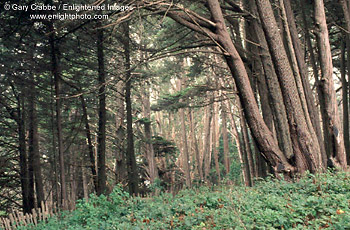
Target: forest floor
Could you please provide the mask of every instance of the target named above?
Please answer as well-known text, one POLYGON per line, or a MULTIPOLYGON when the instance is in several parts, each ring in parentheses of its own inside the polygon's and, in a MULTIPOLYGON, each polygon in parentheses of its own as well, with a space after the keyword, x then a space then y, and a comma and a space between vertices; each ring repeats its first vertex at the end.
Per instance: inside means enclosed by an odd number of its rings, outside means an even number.
POLYGON ((308 174, 297 182, 293 183, 271 179, 256 182, 255 186, 251 188, 238 186, 219 186, 211 188, 205 187, 182 191, 174 197, 168 193, 163 193, 158 196, 147 199, 131 197, 118 186, 114 190, 109 196, 91 197, 88 203, 82 201, 78 203, 76 210, 72 212, 62 213, 60 217, 53 217, 46 223, 42 223, 34 228, 27 226, 19 229, 107 229, 195 229, 308 229, 350 229, 350 173, 328 173, 316 175, 308 174))

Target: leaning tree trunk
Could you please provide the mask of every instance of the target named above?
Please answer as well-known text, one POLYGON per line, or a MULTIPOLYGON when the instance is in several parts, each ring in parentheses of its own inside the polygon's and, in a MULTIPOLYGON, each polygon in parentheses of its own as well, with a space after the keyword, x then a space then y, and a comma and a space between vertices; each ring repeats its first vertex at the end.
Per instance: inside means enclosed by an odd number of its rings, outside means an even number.
MULTIPOLYGON (((317 136, 321 151, 322 160, 324 167, 326 164, 327 158, 325 149, 322 137, 321 122, 320 124, 319 113, 316 104, 314 96, 313 96, 308 77, 307 66, 306 67, 303 51, 301 47, 299 36, 296 25, 293 13, 291 6, 290 0, 283 0, 284 3, 287 20, 292 41, 293 45, 293 48, 295 55, 302 83, 303 88, 305 95, 306 101, 312 124, 315 130, 317 136)), ((283 5, 282 1, 281 4, 283 5)))
POLYGON ((314 11, 316 27, 317 27, 316 32, 317 42, 319 54, 319 58, 321 69, 320 90, 326 106, 322 112, 326 118, 322 121, 325 123, 324 128, 324 136, 327 153, 330 161, 337 167, 345 168, 347 164, 344 145, 343 133, 341 127, 338 111, 333 78, 333 70, 332 57, 328 34, 326 19, 323 0, 314 0, 314 11))
POLYGON ((85 124, 85 133, 87 142, 87 146, 90 162, 90 167, 92 175, 93 182, 94 186, 94 189, 97 193, 98 183, 97 172, 96 168, 95 155, 94 153, 91 135, 91 131, 88 118, 87 109, 86 103, 84 98, 82 94, 80 97, 83 113, 83 120, 85 124))
POLYGON ((267 0, 256 0, 261 21, 275 68, 281 88, 284 101, 286 107, 293 148, 297 166, 299 173, 308 170, 315 172, 323 168, 322 161, 320 155, 320 149, 316 135, 313 129, 309 129, 308 122, 310 121, 310 117, 303 110, 300 97, 298 93, 298 90, 288 58, 278 28, 272 9, 270 2, 267 0))
POLYGON ((248 75, 243 62, 234 45, 226 28, 219 2, 216 0, 208 0, 208 3, 215 26, 215 37, 224 52, 224 56, 231 72, 235 80, 242 105, 244 113, 255 140, 256 140, 259 150, 264 154, 276 171, 292 172, 296 169, 290 164, 285 156, 278 147, 278 144, 272 133, 265 124, 261 115, 251 87, 248 75))

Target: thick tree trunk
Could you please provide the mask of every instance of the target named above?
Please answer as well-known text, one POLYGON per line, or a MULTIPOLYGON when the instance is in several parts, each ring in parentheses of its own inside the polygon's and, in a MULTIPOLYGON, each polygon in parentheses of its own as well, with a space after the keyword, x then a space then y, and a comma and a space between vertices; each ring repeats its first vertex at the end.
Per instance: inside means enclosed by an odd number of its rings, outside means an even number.
POLYGON ((315 130, 318 140, 320 146, 323 165, 326 166, 326 153, 322 137, 322 132, 320 124, 319 113, 316 104, 310 85, 308 76, 307 67, 305 63, 305 58, 301 46, 299 36, 296 25, 293 13, 291 6, 290 0, 283 0, 290 33, 293 45, 293 48, 295 55, 299 71, 306 100, 308 110, 311 120, 313 127, 315 130))
MULTIPOLYGON (((302 11, 303 26, 305 37, 306 44, 308 48, 309 57, 313 72, 313 75, 315 79, 315 84, 317 91, 318 98, 318 102, 320 106, 320 110, 323 111, 325 106, 324 98, 320 95, 322 95, 320 88, 319 72, 317 67, 316 60, 314 52, 314 49, 312 45, 310 34, 309 35, 310 31, 308 24, 306 14, 307 16, 308 12, 306 12, 304 0, 299 2, 300 3, 302 11)), ((321 139, 322 137, 322 146, 325 150, 322 153, 322 159, 324 166, 327 166, 327 160, 326 147, 324 141, 323 133, 322 132, 318 138, 321 139)), ((321 113, 323 128, 324 130, 325 124, 325 117, 323 113, 321 113)))
POLYGON ((328 34, 328 31, 325 14, 323 0, 314 0, 314 6, 315 22, 317 27, 316 32, 317 41, 322 77, 321 75, 320 85, 321 95, 324 99, 325 107, 322 112, 325 117, 324 136, 327 153, 329 158, 335 166, 343 168, 347 166, 344 144, 343 133, 341 127, 338 111, 333 78, 333 70, 332 57, 328 34))
POLYGON ((302 107, 302 102, 298 93, 298 89, 289 62, 286 52, 283 45, 273 13, 270 2, 267 0, 256 0, 259 13, 269 48, 278 77, 286 107, 288 120, 290 129, 296 163, 299 172, 303 172, 307 170, 314 172, 322 168, 322 162, 320 156, 320 149, 316 135, 313 129, 309 129, 308 122, 311 118, 305 114, 302 107))
MULTIPOLYGON (((259 52, 264 74, 265 75, 267 91, 268 92, 266 95, 271 102, 270 103, 271 109, 273 116, 278 142, 281 149, 284 154, 288 159, 292 158, 293 154, 293 150, 285 106, 283 102, 283 98, 279 83, 269 52, 267 43, 265 37, 264 32, 261 27, 257 20, 253 20, 253 26, 255 33, 255 40, 260 44, 260 48, 259 52)), ((250 0, 250 6, 253 13, 257 13, 257 8, 254 0, 250 0)), ((271 128, 271 123, 267 123, 267 127, 271 128)), ((263 80, 262 78, 257 80, 261 80, 263 85, 264 78, 263 80)), ((273 133, 273 128, 269 130, 273 133)), ((264 121, 266 118, 266 114, 265 112, 264 121)), ((264 116, 264 110, 263 113, 264 116)))
POLYGON ((258 108, 252 89, 250 85, 249 79, 242 60, 233 44, 225 25, 224 20, 218 0, 208 0, 208 4, 214 21, 216 26, 216 31, 217 39, 224 52, 226 61, 235 80, 241 101, 247 121, 257 143, 259 149, 269 161, 276 171, 280 171, 289 172, 294 171, 294 167, 289 164, 285 156, 279 148, 277 142, 263 120, 258 108))
POLYGON ((98 184, 97 194, 100 195, 106 193, 106 182, 107 178, 106 173, 106 91, 106 87, 104 57, 104 52, 103 39, 104 41, 103 29, 97 29, 97 50, 98 66, 98 70, 99 96, 98 94, 99 102, 99 115, 97 144, 98 144, 97 150, 98 162, 98 184))
POLYGON ((136 161, 134 146, 133 122, 132 113, 131 89, 131 82, 132 78, 131 74, 130 49, 130 44, 129 24, 126 22, 123 26, 124 33, 125 39, 124 44, 125 65, 126 73, 125 82, 126 80, 125 87, 125 95, 126 109, 127 131, 127 142, 126 159, 126 163, 128 174, 128 179, 129 193, 134 195, 138 194, 138 171, 136 161))
POLYGON ((55 92, 56 108, 56 119, 57 137, 58 145, 59 159, 60 171, 61 193, 61 206, 66 210, 67 194, 66 184, 65 169, 64 153, 63 144, 62 129, 61 106, 61 80, 58 63, 57 53, 57 48, 55 42, 54 28, 52 23, 49 23, 49 32, 50 30, 49 40, 51 51, 51 57, 52 73, 54 77, 55 92))
POLYGON ((38 126, 38 122, 36 106, 36 91, 34 83, 34 75, 32 78, 32 84, 30 84, 29 101, 29 111, 28 115, 29 121, 29 162, 30 166, 28 168, 32 170, 30 178, 34 177, 34 181, 36 190, 37 202, 38 206, 40 206, 41 202, 45 200, 41 168, 40 158, 39 145, 38 126))

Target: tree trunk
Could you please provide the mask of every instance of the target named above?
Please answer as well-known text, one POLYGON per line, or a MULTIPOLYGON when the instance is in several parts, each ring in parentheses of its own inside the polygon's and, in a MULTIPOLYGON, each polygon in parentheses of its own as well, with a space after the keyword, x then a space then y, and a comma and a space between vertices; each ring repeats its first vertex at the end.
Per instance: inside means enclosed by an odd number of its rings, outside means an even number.
MULTIPOLYGON (((184 170, 185 175, 186 185, 187 188, 191 188, 191 183, 190 168, 189 153, 187 139, 186 121, 185 118, 185 109, 181 108, 180 110, 179 108, 181 127, 181 131, 182 149, 182 153, 183 159, 182 159, 184 170)), ((177 84, 177 89, 180 90, 182 89, 184 83, 182 79, 178 79, 177 84)))
POLYGON ((131 89, 131 83, 132 77, 130 67, 131 69, 130 54, 130 45, 129 24, 126 22, 123 26, 124 33, 125 39, 124 44, 125 65, 126 73, 125 82, 126 80, 125 87, 125 95, 126 109, 127 131, 127 142, 126 159, 126 163, 128 174, 128 179, 129 193, 134 195, 138 194, 138 169, 137 169, 134 145, 133 123, 132 112, 131 89))
POLYGON ((345 48, 342 54, 342 67, 343 71, 342 80, 343 104, 343 127, 344 139, 344 143, 347 159, 348 165, 350 162, 350 139, 349 116, 349 110, 350 104, 349 96, 350 74, 350 11, 349 13, 350 7, 350 2, 345 0, 340 0, 344 14, 346 24, 346 28, 347 32, 345 37, 346 41, 345 43, 343 42, 344 46, 346 44, 347 59, 347 63, 345 63, 345 48), (347 69, 347 72, 348 80, 346 80, 346 73, 345 69, 347 69))
POLYGON ((319 113, 316 104, 310 85, 308 76, 307 67, 305 63, 305 58, 301 46, 299 36, 296 25, 293 13, 291 6, 290 0, 283 0, 290 33, 293 45, 293 49, 296 57, 297 65, 301 79, 303 88, 305 95, 308 110, 311 120, 312 124, 317 136, 321 151, 322 161, 323 165, 326 166, 326 153, 322 137, 322 132, 320 124, 319 113))
MULTIPOLYGON (((219 141, 217 137, 218 137, 218 129, 217 131, 218 123, 217 125, 218 119, 217 120, 218 112, 217 103, 214 103, 213 108, 213 114, 214 118, 212 121, 212 128, 213 132, 212 133, 213 151, 214 160, 215 164, 215 168, 217 176, 217 184, 220 184, 221 179, 220 170, 219 159, 217 145, 218 141, 219 141)), ((214 94, 215 96, 215 91, 214 94)))
MULTIPOLYGON (((318 100, 320 106, 320 110, 322 111, 324 110, 325 104, 320 88, 319 72, 317 67, 316 60, 314 52, 314 49, 312 45, 310 34, 309 35, 310 31, 308 24, 306 14, 307 16, 308 12, 306 12, 304 0, 299 2, 300 3, 302 11, 303 26, 305 37, 306 44, 308 48, 309 57, 313 72, 313 75, 315 79, 315 85, 317 90, 318 100)), ((327 166, 327 158, 326 149, 325 149, 323 153, 322 159, 324 166, 327 166)), ((326 147, 324 141, 323 133, 322 132, 318 138, 321 139, 322 137, 322 148, 326 147)), ((323 113, 321 113, 323 128, 324 129, 325 124, 324 119, 325 121, 325 117, 323 113)))
POLYGON ((286 107, 289 125, 293 146, 294 153, 296 160, 296 166, 301 173, 307 170, 314 172, 322 168, 322 162, 319 156, 320 152, 320 149, 316 135, 313 129, 309 129, 308 122, 310 119, 303 111, 301 99, 298 93, 297 87, 289 61, 280 36, 270 3, 268 0, 256 0, 259 13, 269 48, 278 77, 286 107))
POLYGON ((116 124, 116 159, 116 168, 115 172, 116 176, 116 183, 120 183, 126 179, 127 175, 126 176, 125 154, 125 130, 124 126, 125 110, 125 104, 124 106, 125 98, 124 94, 125 88, 125 84, 124 80, 120 80, 117 84, 116 88, 117 92, 116 107, 116 112, 115 116, 116 124))
POLYGON ((33 207, 29 200, 29 176, 28 172, 27 155, 26 147, 25 124, 25 117, 24 112, 22 108, 23 100, 23 96, 21 93, 18 98, 18 100, 17 117, 14 117, 17 123, 19 138, 18 141, 19 145, 18 146, 20 165, 20 172, 21 190, 23 205, 23 212, 26 213, 30 213, 33 207))
POLYGON ((227 110, 224 102, 221 102, 221 112, 222 126, 223 144, 223 156, 226 176, 230 171, 230 167, 229 150, 229 144, 227 126, 227 110))
POLYGON ((106 162, 105 164, 106 158, 106 93, 105 76, 104 53, 104 48, 103 44, 104 40, 103 29, 97 29, 97 50, 98 66, 98 70, 99 96, 98 94, 99 102, 99 111, 98 134, 98 138, 97 142, 98 146, 97 150, 98 162, 98 181, 97 186, 98 184, 97 194, 100 195, 106 193, 106 182, 107 178, 106 173, 106 162))
POLYGON ((328 34, 328 31, 325 14, 323 0, 314 0, 314 6, 315 22, 317 27, 316 32, 317 43, 319 52, 319 58, 321 69, 321 75, 320 85, 321 95, 324 99, 325 107, 323 111, 325 117, 324 136, 327 154, 329 158, 335 166, 345 168, 347 164, 345 152, 343 135, 340 123, 335 92, 334 86, 332 57, 328 34))
POLYGON ((90 167, 92 175, 93 182, 95 191, 97 192, 98 184, 97 172, 96 167, 95 156, 91 136, 91 132, 88 117, 86 103, 84 98, 82 94, 80 97, 83 113, 83 118, 85 125, 85 131, 87 142, 88 151, 90 162, 90 167))
POLYGON ((50 34, 49 36, 49 40, 51 51, 51 57, 52 73, 54 77, 55 92, 56 108, 56 123, 57 133, 58 145, 59 159, 60 171, 61 193, 61 205, 63 209, 66 209, 67 195, 66 183, 65 174, 65 166, 64 157, 63 142, 62 131, 61 108, 61 100, 60 96, 61 92, 61 79, 59 70, 57 54, 58 52, 55 42, 55 36, 53 22, 49 22, 49 30, 50 34))
POLYGON ((210 126, 212 119, 212 105, 211 103, 208 107, 207 105, 207 110, 205 116, 204 132, 203 147, 203 162, 204 176, 204 180, 207 181, 208 179, 209 174, 210 170, 210 161, 211 157, 210 156, 211 152, 210 147, 210 143, 211 131, 210 126))
POLYGON ((271 164, 271 165, 275 167, 276 171, 280 171, 289 172, 294 171, 294 167, 289 164, 286 158, 279 148, 277 142, 274 138, 272 133, 265 124, 261 115, 251 87, 248 76, 241 58, 233 44, 225 26, 224 20, 218 0, 208 0, 209 7, 214 21, 216 24, 216 31, 217 39, 224 52, 226 61, 236 82, 237 87, 246 118, 255 140, 256 139, 259 150, 267 157, 271 164))
POLYGON ((143 91, 143 116, 145 119, 144 123, 145 135, 146 141, 145 139, 145 144, 146 154, 148 165, 148 173, 150 178, 150 182, 153 184, 158 176, 158 172, 154 154, 153 146, 152 141, 151 119, 151 117, 150 98, 149 91, 149 84, 145 83, 143 91))
MULTIPOLYGON (((283 102, 283 98, 279 83, 269 52, 267 43, 265 37, 264 32, 261 27, 257 20, 253 20, 253 26, 255 33, 253 37, 260 45, 259 53, 266 81, 267 93, 266 95, 271 102, 270 103, 271 109, 273 116, 278 142, 281 149, 285 156, 289 159, 293 156, 293 150, 290 133, 288 125, 288 121, 285 106, 283 102)), ((253 13, 257 13, 257 8, 254 0, 250 0, 250 6, 253 13)), ((266 123, 269 128, 272 133, 274 129, 271 129, 271 123, 266 123)), ((265 79, 261 78, 257 81, 262 81, 262 85, 265 79)), ((262 103, 262 107, 267 106, 262 103)), ((264 121, 266 118, 266 114, 265 112, 264 121)), ((263 114, 264 116, 264 109, 263 114)))
MULTIPOLYGON (((29 101, 29 112, 28 116, 29 120, 29 164, 32 165, 28 167, 33 171, 29 173, 34 175, 35 188, 36 188, 37 201, 38 207, 42 203, 40 202, 45 201, 43 183, 42 176, 40 159, 39 144, 38 127, 38 123, 36 105, 36 93, 34 77, 33 75, 31 81, 34 81, 30 84, 29 101)), ((32 178, 32 176, 29 177, 32 178)))
MULTIPOLYGON (((243 149, 243 144, 240 137, 238 132, 236 123, 234 119, 233 113, 230 110, 229 115, 229 116, 231 123, 233 138, 235 139, 236 145, 238 151, 238 155, 241 166, 244 167, 243 154, 244 156, 243 149)), ((243 183, 248 186, 249 184, 249 174, 245 168, 242 171, 243 179, 243 183)), ((231 102, 227 101, 227 108, 230 108, 230 103, 231 102)))

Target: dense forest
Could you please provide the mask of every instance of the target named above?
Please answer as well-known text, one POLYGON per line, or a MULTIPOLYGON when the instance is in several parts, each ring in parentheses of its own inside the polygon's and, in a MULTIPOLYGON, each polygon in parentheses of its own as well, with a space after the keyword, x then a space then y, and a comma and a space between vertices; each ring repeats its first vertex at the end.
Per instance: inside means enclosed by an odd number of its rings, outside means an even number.
POLYGON ((270 177, 290 183, 297 182, 305 175, 319 175, 330 169, 335 172, 346 173, 350 162, 349 96, 350 64, 350 0, 344 0, 132 0, 102 0, 92 1, 70 0, 9 0, 0 4, 0 216, 6 216, 15 211, 30 213, 44 203, 50 203, 62 210, 74 210, 78 199, 90 200, 91 194, 107 196, 115 193, 115 185, 120 194, 143 197, 182 193, 186 189, 219 186, 235 187, 256 186, 265 178, 270 177))

